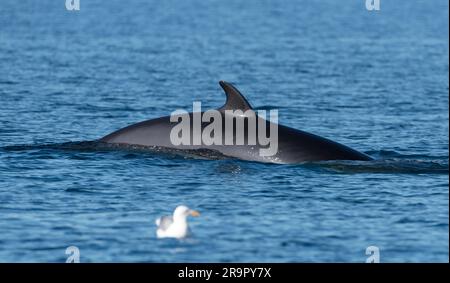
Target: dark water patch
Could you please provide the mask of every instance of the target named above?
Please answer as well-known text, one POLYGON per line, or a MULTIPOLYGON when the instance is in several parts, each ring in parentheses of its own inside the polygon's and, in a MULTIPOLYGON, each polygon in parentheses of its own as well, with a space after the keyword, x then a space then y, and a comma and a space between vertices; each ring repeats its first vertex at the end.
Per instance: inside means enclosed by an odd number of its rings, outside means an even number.
POLYGON ((429 222, 430 221, 422 218, 420 218, 402 217, 394 222, 394 223, 399 224, 404 224, 417 223, 428 224, 429 222))
POLYGON ((99 194, 100 192, 98 191, 86 188, 76 187, 72 187, 64 190, 65 192, 69 193, 73 193, 90 194, 99 194))
POLYGON ((0 85, 14 85, 18 84, 18 82, 10 80, 0 80, 0 85))

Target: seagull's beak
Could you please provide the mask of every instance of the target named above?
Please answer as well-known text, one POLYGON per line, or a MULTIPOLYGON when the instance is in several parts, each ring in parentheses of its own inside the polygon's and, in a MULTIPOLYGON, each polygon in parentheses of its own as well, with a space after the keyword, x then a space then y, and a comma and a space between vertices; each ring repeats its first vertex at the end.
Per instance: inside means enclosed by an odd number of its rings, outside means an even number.
POLYGON ((200 213, 198 211, 194 210, 190 210, 190 215, 196 217, 200 216, 200 213))

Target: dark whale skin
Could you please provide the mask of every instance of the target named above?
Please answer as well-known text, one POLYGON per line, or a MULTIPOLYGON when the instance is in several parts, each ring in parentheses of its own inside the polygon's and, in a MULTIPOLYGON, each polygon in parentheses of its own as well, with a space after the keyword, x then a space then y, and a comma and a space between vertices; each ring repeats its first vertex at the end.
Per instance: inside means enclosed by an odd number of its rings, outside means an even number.
MULTIPOLYGON (((307 162, 337 160, 350 160, 369 161, 373 159, 365 154, 346 146, 328 139, 303 131, 278 124, 278 149, 275 155, 269 156, 262 156, 259 149, 269 147, 258 144, 258 140, 256 145, 248 145, 246 139, 244 145, 224 145, 224 141, 221 145, 193 145, 191 136, 191 141, 190 145, 174 145, 170 139, 170 133, 172 129, 177 123, 170 121, 170 116, 165 116, 131 125, 114 132, 98 140, 101 142, 119 145, 135 145, 147 147, 157 147, 181 150, 194 150, 205 149, 217 151, 226 156, 251 161, 286 164, 293 164, 307 162)), ((231 84, 220 81, 221 85, 224 89, 227 95, 227 103, 219 110, 240 109, 247 110, 251 108, 246 99, 231 84)), ((256 116, 258 120, 263 119, 266 126, 266 132, 269 132, 270 126, 270 122, 266 121, 262 117, 256 116)), ((188 113, 191 124, 191 134, 192 130, 193 113, 188 113)), ((225 137, 225 127, 222 127, 222 137, 225 137)), ((222 122, 224 124, 224 116, 228 114, 223 113, 222 122)), ((202 123, 202 130, 208 124, 202 123)), ((237 133, 233 132, 234 138, 237 133)))

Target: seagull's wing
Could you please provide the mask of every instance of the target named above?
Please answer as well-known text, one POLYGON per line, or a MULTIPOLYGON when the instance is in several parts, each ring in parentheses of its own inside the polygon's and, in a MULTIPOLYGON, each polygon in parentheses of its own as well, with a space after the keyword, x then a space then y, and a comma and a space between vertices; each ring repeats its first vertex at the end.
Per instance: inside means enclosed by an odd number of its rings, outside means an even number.
POLYGON ((156 224, 158 227, 158 229, 165 230, 167 230, 169 226, 173 223, 173 217, 171 216, 162 216, 156 220, 156 224))

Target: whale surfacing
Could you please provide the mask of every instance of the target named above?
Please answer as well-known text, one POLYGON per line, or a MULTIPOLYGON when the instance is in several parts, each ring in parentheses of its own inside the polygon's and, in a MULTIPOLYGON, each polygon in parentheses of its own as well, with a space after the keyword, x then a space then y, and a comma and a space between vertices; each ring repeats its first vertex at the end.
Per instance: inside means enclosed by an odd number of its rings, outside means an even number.
POLYGON ((166 116, 137 123, 118 130, 98 140, 109 144, 157 147, 180 150, 211 150, 219 152, 225 156, 250 161, 286 164, 292 164, 305 162, 335 160, 357 160, 366 161, 373 160, 370 156, 328 139, 306 132, 272 122, 257 114, 245 97, 231 84, 220 80, 220 85, 226 93, 226 103, 221 107, 215 110, 217 114, 212 115, 209 111, 203 112, 181 112, 174 116, 166 116), (180 132, 176 131, 183 122, 185 127, 180 132), (182 138, 180 143, 180 134, 190 134, 182 138), (211 131, 212 122, 216 127, 211 131), (197 127, 195 121, 200 122, 197 127))

